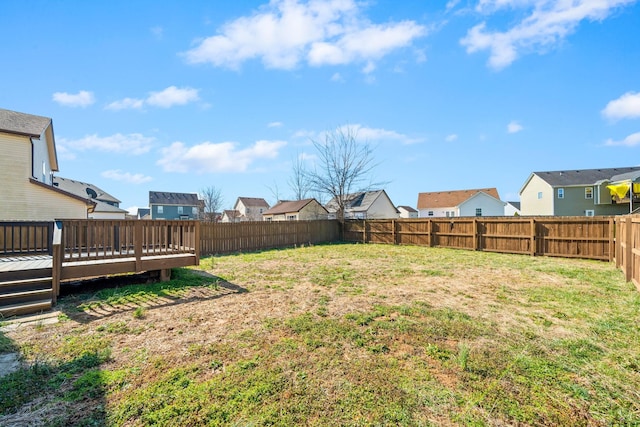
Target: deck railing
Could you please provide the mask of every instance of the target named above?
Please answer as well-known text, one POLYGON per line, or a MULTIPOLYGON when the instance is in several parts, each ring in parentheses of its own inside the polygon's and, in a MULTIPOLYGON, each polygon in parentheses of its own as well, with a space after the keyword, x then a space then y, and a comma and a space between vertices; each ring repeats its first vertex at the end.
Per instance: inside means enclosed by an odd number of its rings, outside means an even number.
POLYGON ((39 254, 47 254, 51 255, 51 241, 53 233, 53 225, 51 222, 29 221, 11 221, 7 222, 0 222, 0 256, 30 255, 39 254))
POLYGON ((199 223, 195 221, 163 221, 129 220, 101 220, 92 219, 88 220, 62 220, 62 239, 61 244, 64 249, 64 262, 112 259, 190 253, 199 254, 198 227, 199 223))

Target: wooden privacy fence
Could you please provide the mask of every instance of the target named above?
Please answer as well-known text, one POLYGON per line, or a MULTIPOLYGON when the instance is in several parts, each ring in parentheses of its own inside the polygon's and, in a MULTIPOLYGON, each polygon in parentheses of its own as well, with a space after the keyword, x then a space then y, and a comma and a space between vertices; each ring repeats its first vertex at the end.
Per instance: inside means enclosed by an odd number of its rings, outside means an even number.
POLYGON ((626 281, 632 281, 640 292, 640 216, 636 215, 628 215, 615 218, 616 233, 615 262, 616 267, 621 269, 624 272, 626 281))
POLYGON ((344 240, 350 242, 406 244, 508 253, 580 258, 612 261, 614 257, 614 221, 613 217, 457 217, 453 218, 426 218, 410 219, 351 221, 345 222, 344 240))
POLYGON ((242 251, 252 251, 301 245, 331 242, 339 241, 339 223, 334 220, 315 220, 313 221, 289 221, 222 223, 214 223, 202 222, 200 228, 200 250, 202 255, 224 254, 242 251))
POLYGON ((48 222, 25 221, 0 222, 0 255, 9 256, 32 254, 52 254, 51 240, 53 235, 53 222, 48 222))

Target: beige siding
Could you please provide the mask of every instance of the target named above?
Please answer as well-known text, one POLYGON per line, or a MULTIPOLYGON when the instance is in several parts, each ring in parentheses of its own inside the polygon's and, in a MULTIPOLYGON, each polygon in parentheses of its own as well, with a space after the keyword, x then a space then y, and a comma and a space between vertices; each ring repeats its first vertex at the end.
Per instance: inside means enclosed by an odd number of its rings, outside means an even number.
POLYGON ((324 208, 318 203, 313 201, 308 204, 300 211, 298 219, 301 220, 312 220, 327 219, 328 214, 324 208))
POLYGON ((0 151, 2 155, 0 159, 0 182, 4 185, 0 185, 0 220, 51 220, 59 218, 86 218, 87 212, 85 203, 44 188, 30 182, 32 171, 31 160, 32 156, 30 138, 22 137, 0 133, 0 151))
POLYGON ((521 215, 554 215, 554 191, 552 187, 539 177, 534 174, 520 195, 521 207, 521 215), (538 193, 542 193, 542 197, 538 199, 538 193))
POLYGON ((395 207, 387 197, 385 197, 384 193, 381 193, 371 205, 367 212, 367 219, 389 219, 398 218, 399 215, 395 207))

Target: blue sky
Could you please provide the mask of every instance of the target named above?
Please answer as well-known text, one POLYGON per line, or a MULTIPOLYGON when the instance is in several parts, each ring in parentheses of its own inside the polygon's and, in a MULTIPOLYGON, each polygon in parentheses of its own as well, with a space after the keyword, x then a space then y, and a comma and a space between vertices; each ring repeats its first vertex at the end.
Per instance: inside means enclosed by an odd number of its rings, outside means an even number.
POLYGON ((418 192, 497 187, 502 200, 518 200, 518 191, 532 171, 636 166, 640 164, 640 2, 635 0, 551 0, 400 1, 396 0, 258 1, 65 1, 5 0, 0 3, 0 107, 53 118, 61 176, 93 183, 121 200, 121 208, 146 207, 149 191, 197 192, 208 185, 221 188, 226 208, 231 208, 238 196, 263 197, 270 203, 293 196, 288 184, 293 160, 299 156, 311 168, 316 157, 310 140, 321 139, 324 131, 350 125, 361 139, 374 147, 376 181, 386 182, 385 189, 395 204, 416 206, 418 192))

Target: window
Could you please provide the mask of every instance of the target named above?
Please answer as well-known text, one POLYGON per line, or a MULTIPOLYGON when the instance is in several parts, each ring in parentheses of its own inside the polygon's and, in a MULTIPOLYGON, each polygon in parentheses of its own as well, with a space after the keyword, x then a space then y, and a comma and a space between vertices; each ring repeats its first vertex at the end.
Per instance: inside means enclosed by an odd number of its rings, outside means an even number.
POLYGON ((482 208, 476 208, 475 211, 475 216, 482 216, 482 208))
POLYGON ((594 210, 585 210, 585 216, 592 217, 596 214, 595 213, 594 210))
POLYGON ((297 215, 289 215, 288 217, 287 215, 287 220, 288 220, 292 221, 297 219, 296 216, 297 215))
POLYGON ((178 215, 182 215, 184 213, 184 209, 183 206, 179 206, 178 205, 177 210, 178 215))
POLYGON ((591 187, 586 187, 585 190, 585 199, 593 199, 593 188, 591 187))
POLYGON ((163 214, 163 206, 158 206, 157 209, 157 213, 159 214, 163 214))
POLYGON ((564 189, 562 188, 558 188, 557 191, 557 198, 559 199, 563 199, 564 197, 564 189))
POLYGON ((540 199, 542 199, 543 195, 543 194, 542 192, 538 192, 537 194, 537 198, 540 199))
POLYGON ((432 211, 428 211, 428 216, 434 216, 434 212, 432 211))
POLYGON ((196 207, 192 207, 192 214, 193 216, 197 216, 198 214, 198 208, 196 207))

